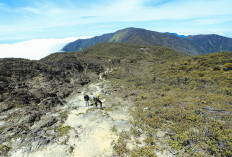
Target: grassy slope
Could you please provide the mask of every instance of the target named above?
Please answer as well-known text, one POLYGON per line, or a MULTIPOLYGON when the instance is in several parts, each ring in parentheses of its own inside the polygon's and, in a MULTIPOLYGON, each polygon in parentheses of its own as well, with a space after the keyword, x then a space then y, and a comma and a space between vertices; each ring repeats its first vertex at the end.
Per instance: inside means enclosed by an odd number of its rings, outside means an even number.
MULTIPOLYGON (((137 149, 137 156, 134 150, 132 151, 117 149, 118 154, 131 154, 138 157, 142 153, 152 153, 154 149, 159 149, 156 133, 159 129, 166 132, 166 144, 172 149, 177 151, 181 157, 185 154, 189 156, 204 156, 208 155, 225 156, 231 156, 232 140, 231 116, 232 92, 232 52, 225 52, 196 57, 187 57, 179 58, 175 61, 169 57, 160 62, 155 59, 153 64, 144 64, 139 64, 141 70, 137 73, 128 75, 127 76, 121 75, 122 71, 117 70, 112 77, 112 81, 118 86, 124 87, 124 92, 132 95, 133 92, 136 93, 136 110, 131 113, 134 117, 133 122, 134 126, 131 130, 131 134, 133 134, 139 138, 141 134, 140 130, 141 128, 147 137, 144 142, 146 142, 146 146, 137 149)), ((124 142, 119 140, 118 147, 124 142)), ((168 52, 170 56, 176 56, 168 52)))
POLYGON ((147 138, 145 140, 146 145, 131 152, 125 148, 125 142, 121 137, 115 148, 116 153, 122 156, 130 154, 135 156, 141 153, 152 153, 153 149, 158 149, 156 133, 159 129, 165 131, 167 136, 166 143, 171 148, 179 153, 179 155, 188 154, 189 156, 196 155, 202 155, 231 156, 231 104, 232 96, 231 89, 232 73, 231 69, 232 57, 232 53, 228 52, 218 53, 195 57, 188 57, 167 48, 162 47, 148 48, 135 46, 124 44, 101 44, 83 51, 84 56, 89 58, 94 57, 96 62, 103 62, 107 63, 110 59, 120 59, 120 64, 114 65, 105 64, 105 68, 110 67, 114 70, 106 75, 108 79, 115 87, 121 87, 120 92, 121 96, 127 96, 136 103, 136 110, 132 112, 134 118, 133 122, 134 126, 130 132, 139 139, 141 134, 139 130, 142 129, 147 138))

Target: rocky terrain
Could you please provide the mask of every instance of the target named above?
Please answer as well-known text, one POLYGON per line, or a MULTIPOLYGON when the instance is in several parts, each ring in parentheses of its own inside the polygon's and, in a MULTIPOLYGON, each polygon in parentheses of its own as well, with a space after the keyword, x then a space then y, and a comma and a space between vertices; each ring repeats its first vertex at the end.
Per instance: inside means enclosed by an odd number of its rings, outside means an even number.
MULTIPOLYGON (((14 148, 8 152, 9 156, 55 156, 113 156, 113 147, 112 142, 118 138, 117 133, 112 129, 118 129, 119 132, 128 131, 130 127, 129 122, 129 115, 127 109, 129 104, 127 104, 123 107, 115 107, 113 103, 122 103, 122 100, 118 100, 113 102, 111 100, 112 95, 107 89, 107 84, 100 82, 85 86, 78 91, 73 92, 70 96, 65 99, 66 103, 62 106, 54 107, 55 112, 42 116, 40 121, 35 122, 32 126, 30 130, 37 133, 38 138, 25 142, 20 141, 22 138, 17 138, 12 140, 13 145, 10 147, 14 148), (86 107, 83 100, 83 96, 86 92, 90 93, 91 98, 95 93, 100 93, 102 98, 104 109, 96 108, 93 106, 86 107), (26 143, 26 145, 19 147, 20 143, 26 143)), ((24 138, 28 141, 28 136, 24 138)))
POLYGON ((38 142, 39 146, 53 141, 54 137, 53 135, 46 134, 44 128, 52 126, 52 125, 62 121, 62 116, 53 116, 53 113, 56 113, 56 108, 59 107, 64 106, 65 103, 64 98, 68 97, 73 91, 78 89, 83 85, 89 82, 88 77, 83 72, 83 67, 77 62, 73 62, 68 58, 64 58, 69 61, 65 62, 61 61, 53 64, 27 60, 23 59, 2 59, 0 62, 1 73, 0 80, 1 95, 0 116, 1 120, 0 127, 1 136, 0 141, 1 146, 7 146, 1 152, 1 154, 5 154, 12 146, 13 149, 16 145, 18 149, 26 145, 29 150, 33 147, 32 142, 38 142), (38 123, 37 126, 33 124, 38 123), (16 141, 11 141, 15 139, 16 141))

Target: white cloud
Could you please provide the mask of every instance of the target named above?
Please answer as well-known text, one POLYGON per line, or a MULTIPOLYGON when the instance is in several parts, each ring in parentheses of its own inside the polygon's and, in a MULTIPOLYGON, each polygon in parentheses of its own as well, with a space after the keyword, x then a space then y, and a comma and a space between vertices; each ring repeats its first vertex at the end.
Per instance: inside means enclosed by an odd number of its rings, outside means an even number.
MULTIPOLYGON (((18 11, 24 11, 37 14, 42 16, 31 17, 28 21, 20 20, 18 23, 30 26, 35 23, 38 27, 41 22, 41 28, 50 28, 55 26, 66 26, 82 24, 91 23, 133 21, 159 20, 182 19, 200 18, 205 17, 219 15, 232 14, 231 5, 232 4, 231 0, 204 0, 206 1, 198 0, 184 0, 178 0, 170 1, 161 5, 157 5, 149 6, 145 5, 149 0, 114 0, 116 1, 97 3, 93 4, 87 8, 81 8, 71 3, 70 5, 60 5, 57 3, 47 2, 41 3, 37 3, 32 7, 26 7, 22 8, 18 8, 18 11), (82 16, 90 16, 96 18, 89 18, 83 19, 82 16)), ((157 3, 162 2, 161 0, 156 0, 157 3)))
MULTIPOLYGON (((206 1, 198 0, 176 0, 170 1, 161 5, 150 5, 152 6, 145 5, 148 0, 115 0, 108 4, 109 5, 95 4, 94 8, 88 9, 82 11, 89 16, 96 16, 98 21, 102 22, 104 21, 108 22, 133 21, 158 20, 168 20, 172 19, 178 20, 195 18, 199 18, 218 15, 232 14, 231 6, 232 4, 231 0, 204 0, 206 1)), ((162 2, 158 0, 157 3, 162 2)))
POLYGON ((69 38, 59 39, 34 39, 26 41, 16 43, 12 44, 0 44, 0 58, 12 57, 17 58, 24 58, 36 60, 40 59, 52 53, 60 51, 65 45, 69 43, 78 39, 82 39, 91 38, 89 37, 67 37, 69 38))
POLYGON ((40 11, 38 9, 30 7, 24 7, 23 9, 26 11, 28 11, 32 13, 39 14, 40 14, 40 11))

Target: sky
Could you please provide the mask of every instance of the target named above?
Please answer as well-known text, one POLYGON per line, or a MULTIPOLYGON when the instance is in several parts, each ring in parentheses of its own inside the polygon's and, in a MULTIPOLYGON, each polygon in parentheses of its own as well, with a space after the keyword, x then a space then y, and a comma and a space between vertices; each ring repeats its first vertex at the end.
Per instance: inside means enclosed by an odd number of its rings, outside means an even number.
POLYGON ((232 38, 232 0, 115 0, 111 1, 107 0, 0 0, 0 58, 7 57, 20 57, 34 59, 39 59, 53 52, 59 51, 61 47, 70 42, 80 38, 85 38, 104 34, 114 32, 118 30, 130 27, 142 28, 154 31, 163 32, 171 32, 185 35, 206 34, 217 34, 232 38))

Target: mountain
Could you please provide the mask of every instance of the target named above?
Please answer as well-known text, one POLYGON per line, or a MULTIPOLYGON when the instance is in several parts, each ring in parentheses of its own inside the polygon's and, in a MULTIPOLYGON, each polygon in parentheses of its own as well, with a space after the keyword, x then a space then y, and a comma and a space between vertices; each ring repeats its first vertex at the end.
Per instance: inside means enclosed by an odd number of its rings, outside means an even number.
POLYGON ((212 35, 191 35, 186 37, 185 39, 189 40, 192 43, 197 47, 198 47, 198 51, 202 53, 200 54, 207 54, 216 52, 231 51, 232 51, 232 38, 229 38, 221 36, 214 34, 210 34, 212 35))
POLYGON ((108 42, 114 35, 114 33, 108 33, 110 34, 106 34, 99 36, 94 37, 89 39, 90 40, 83 39, 77 40, 66 45, 66 46, 61 50, 67 52, 75 51, 79 51, 87 48, 88 47, 92 46, 96 44, 104 42, 108 42))
POLYGON ((133 28, 125 28, 127 29, 120 30, 114 33, 107 34, 100 36, 94 37, 90 39, 77 40, 65 46, 62 50, 66 52, 74 52, 82 50, 90 46, 92 46, 96 44, 104 42, 123 43, 133 44, 141 46, 165 46, 184 53, 186 54, 193 55, 198 55, 197 48, 188 41, 178 36, 168 33, 161 33, 147 30, 143 29, 133 28))
POLYGON ((231 47, 232 43, 232 39, 224 37, 217 35, 204 35, 188 36, 184 38, 172 33, 162 33, 136 28, 126 28, 112 33, 106 34, 88 39, 77 40, 73 42, 66 45, 62 50, 66 52, 76 52, 87 48, 96 44, 105 42, 122 43, 127 43, 136 45, 141 46, 165 46, 180 52, 187 54, 191 56, 195 56, 201 54, 205 54, 224 51, 232 51, 231 47))

